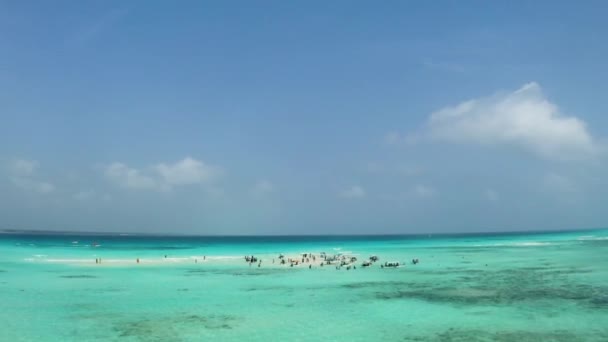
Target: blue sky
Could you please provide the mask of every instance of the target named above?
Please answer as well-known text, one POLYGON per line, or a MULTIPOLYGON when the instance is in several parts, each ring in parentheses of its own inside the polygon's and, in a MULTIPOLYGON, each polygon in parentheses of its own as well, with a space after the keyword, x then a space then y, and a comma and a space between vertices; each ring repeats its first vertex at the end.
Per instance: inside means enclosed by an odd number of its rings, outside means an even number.
POLYGON ((100 1, 96 2, 36 2, 0 1, 0 224, 3 228, 215 234, 361 234, 564 229, 607 226, 608 172, 605 139, 608 134, 608 106, 605 100, 608 55, 606 13, 608 6, 604 1, 464 2, 263 1, 181 2, 100 1))

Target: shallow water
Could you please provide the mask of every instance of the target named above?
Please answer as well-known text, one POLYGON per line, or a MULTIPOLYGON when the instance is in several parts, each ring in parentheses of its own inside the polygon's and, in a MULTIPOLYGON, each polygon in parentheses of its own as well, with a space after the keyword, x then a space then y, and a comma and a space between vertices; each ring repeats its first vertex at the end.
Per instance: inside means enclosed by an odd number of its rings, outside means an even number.
POLYGON ((261 340, 329 341, 608 341, 608 230, 596 231, 532 234, 437 236, 241 238, 205 238, 0 235, 0 323, 0 341, 112 340, 139 341, 261 340), (406 262, 406 267, 383 269, 378 265, 349 271, 332 267, 285 267, 271 262, 280 253, 322 252, 355 254, 360 261, 373 254, 378 255, 381 263, 388 261, 406 262), (250 266, 241 257, 246 254, 262 257, 262 267, 250 266), (418 266, 407 263, 413 258, 420 258, 418 266))

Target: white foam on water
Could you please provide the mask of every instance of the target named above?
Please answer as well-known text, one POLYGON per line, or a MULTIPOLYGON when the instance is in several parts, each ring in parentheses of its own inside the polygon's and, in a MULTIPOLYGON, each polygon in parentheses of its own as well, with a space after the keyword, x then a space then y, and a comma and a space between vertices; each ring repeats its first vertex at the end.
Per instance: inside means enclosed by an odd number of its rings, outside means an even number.
MULTIPOLYGON (((91 258, 86 258, 88 259, 47 259, 43 260, 46 262, 53 263, 94 263, 95 260, 91 258)), ((104 261, 106 261, 105 258, 104 261)))
POLYGON ((523 242, 504 243, 486 244, 479 244, 471 245, 474 247, 532 247, 545 246, 554 245, 554 243, 548 242, 528 241, 523 242))
POLYGON ((608 240, 608 237, 598 237, 591 235, 589 236, 582 236, 577 239, 577 240, 584 241, 597 241, 608 240))
POLYGON ((243 257, 241 256, 206 256, 206 259, 213 260, 232 260, 243 259, 243 257))
POLYGON ((163 259, 163 260, 173 262, 179 262, 188 261, 191 259, 188 257, 168 257, 163 259))
POLYGON ((547 242, 540 242, 533 241, 529 242, 523 242, 511 244, 514 246, 526 247, 533 246, 544 246, 553 245, 553 243, 547 242))

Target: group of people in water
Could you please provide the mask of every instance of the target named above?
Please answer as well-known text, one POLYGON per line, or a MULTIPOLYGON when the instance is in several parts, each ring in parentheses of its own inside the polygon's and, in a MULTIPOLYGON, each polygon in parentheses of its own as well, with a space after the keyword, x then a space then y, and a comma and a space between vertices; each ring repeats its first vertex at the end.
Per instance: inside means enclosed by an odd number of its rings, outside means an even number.
MULTIPOLYGON (((356 269, 355 263, 358 259, 353 256, 349 256, 340 254, 336 255, 328 255, 324 252, 321 252, 318 256, 311 253, 303 253, 299 258, 287 258, 282 254, 278 255, 279 264, 284 265, 289 264, 290 267, 307 264, 309 269, 312 269, 313 265, 317 263, 317 259, 320 259, 319 267, 323 267, 325 265, 335 265, 336 269, 339 270, 344 266, 347 270, 356 269)), ((244 256, 244 260, 251 266, 256 263, 259 268, 262 264, 262 260, 252 255, 250 256, 244 256)), ((362 263, 361 267, 369 267, 379 260, 378 256, 372 255, 362 263)), ((398 262, 387 262, 381 264, 381 268, 393 268, 398 267, 402 264, 398 262)), ((419 264, 419 259, 416 258, 411 261, 413 265, 419 264)), ((101 258, 95 258, 95 264, 101 264, 101 258)), ((136 263, 140 264, 140 259, 136 257, 136 263)), ((198 263, 198 259, 195 258, 193 262, 198 263)), ((275 259, 272 259, 272 263, 275 264, 275 259)), ((203 260, 206 260, 206 256, 203 256, 203 260)), ((165 260, 168 255, 164 255, 165 260)))
MULTIPOLYGON (((313 265, 318 265, 319 267, 323 267, 326 265, 335 265, 336 270, 340 270, 343 266, 347 270, 356 269, 356 264, 357 258, 353 256, 341 255, 328 255, 322 251, 318 256, 311 253, 302 253, 300 257, 296 258, 286 258, 282 253, 278 257, 280 265, 284 265, 289 264, 289 267, 292 267, 307 264, 309 269, 312 269, 313 265), (317 264, 317 259, 321 261, 317 264)), ((262 260, 252 255, 250 256, 244 256, 244 260, 251 266, 256 263, 259 268, 262 264, 262 260)), ((378 256, 372 255, 362 263, 361 267, 369 267, 379 260, 378 256)), ((383 268, 393 268, 398 267, 402 264, 398 262, 386 262, 380 266, 383 268)), ((412 259, 412 264, 417 265, 420 259, 412 259)), ((272 263, 275 264, 275 259, 272 259, 272 263)))
MULTIPOLYGON (((389 268, 393 267, 399 267, 401 264, 398 262, 385 262, 382 266, 381 264, 381 268, 385 268, 385 267, 389 268)), ((419 263, 419 259, 418 258, 414 258, 411 262, 414 266, 415 265, 419 263)))

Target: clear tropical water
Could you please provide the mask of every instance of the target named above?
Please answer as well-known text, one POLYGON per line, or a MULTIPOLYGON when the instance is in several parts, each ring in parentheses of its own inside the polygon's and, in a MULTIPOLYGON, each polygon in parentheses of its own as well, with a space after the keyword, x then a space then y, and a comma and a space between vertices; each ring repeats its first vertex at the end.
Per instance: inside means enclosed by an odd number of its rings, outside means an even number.
POLYGON ((608 341, 608 230, 543 234, 474 235, 446 236, 219 238, 168 237, 0 235, 0 341, 78 341, 93 340, 146 341, 484 341, 608 341), (317 252, 355 254, 360 261, 373 254, 380 256, 380 263, 368 268, 338 270, 334 267, 286 267, 271 261, 279 255, 317 252), (246 264, 242 255, 258 255, 263 261, 261 266, 246 264), (383 261, 407 262, 406 266, 394 269, 379 268, 383 261), (419 258, 420 264, 411 265, 411 258, 419 258))

